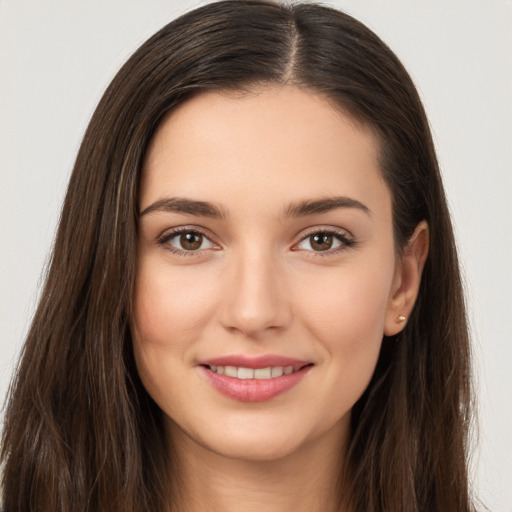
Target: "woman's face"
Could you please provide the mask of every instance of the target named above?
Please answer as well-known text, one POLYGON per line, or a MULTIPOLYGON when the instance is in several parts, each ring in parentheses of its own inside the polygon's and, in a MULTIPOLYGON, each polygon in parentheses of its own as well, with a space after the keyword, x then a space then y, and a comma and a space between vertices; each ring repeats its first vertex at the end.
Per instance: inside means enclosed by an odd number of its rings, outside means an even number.
POLYGON ((391 197, 377 165, 377 145, 373 135, 336 110, 322 97, 287 86, 267 88, 246 96, 212 92, 200 94, 174 110, 160 126, 149 149, 143 173, 140 201, 140 234, 133 334, 136 363, 144 386, 165 414, 169 433, 223 455, 248 459, 272 459, 328 438, 341 442, 347 434, 351 408, 367 387, 375 367, 383 335, 398 332, 399 294, 402 279, 393 244, 391 197))

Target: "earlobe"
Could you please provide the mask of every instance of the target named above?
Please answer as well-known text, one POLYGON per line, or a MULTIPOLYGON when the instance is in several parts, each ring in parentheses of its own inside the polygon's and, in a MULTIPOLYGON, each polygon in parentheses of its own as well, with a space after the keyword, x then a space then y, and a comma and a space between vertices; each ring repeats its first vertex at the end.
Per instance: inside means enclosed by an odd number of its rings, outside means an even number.
POLYGON ((421 278, 429 249, 429 229, 426 221, 422 221, 417 226, 409 241, 404 249, 400 262, 398 263, 387 309, 384 327, 384 335, 389 336, 395 335, 402 331, 405 326, 414 306, 419 290, 421 282, 421 278))

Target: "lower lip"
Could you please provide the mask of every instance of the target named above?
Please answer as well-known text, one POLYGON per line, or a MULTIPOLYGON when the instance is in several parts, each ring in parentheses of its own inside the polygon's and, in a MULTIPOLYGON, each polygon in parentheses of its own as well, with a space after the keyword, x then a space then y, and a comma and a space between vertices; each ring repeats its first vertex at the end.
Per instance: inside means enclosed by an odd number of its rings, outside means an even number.
POLYGON ((240 379, 216 373, 203 366, 200 367, 203 371, 211 384, 221 393, 226 396, 233 399, 246 402, 259 402, 269 400, 289 390, 298 384, 304 377, 312 367, 312 364, 288 375, 284 375, 267 379, 240 379))

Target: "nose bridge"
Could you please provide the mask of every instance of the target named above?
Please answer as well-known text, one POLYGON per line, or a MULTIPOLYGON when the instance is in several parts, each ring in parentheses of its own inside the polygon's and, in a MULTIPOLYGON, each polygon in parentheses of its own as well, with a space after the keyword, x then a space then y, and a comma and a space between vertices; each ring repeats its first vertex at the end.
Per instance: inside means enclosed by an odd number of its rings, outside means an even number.
POLYGON ((251 244, 235 252, 230 263, 231 268, 230 279, 226 284, 225 297, 222 319, 226 328, 238 330, 248 335, 255 335, 269 328, 283 328, 290 319, 290 310, 284 288, 284 277, 278 260, 269 247, 255 246, 251 244))

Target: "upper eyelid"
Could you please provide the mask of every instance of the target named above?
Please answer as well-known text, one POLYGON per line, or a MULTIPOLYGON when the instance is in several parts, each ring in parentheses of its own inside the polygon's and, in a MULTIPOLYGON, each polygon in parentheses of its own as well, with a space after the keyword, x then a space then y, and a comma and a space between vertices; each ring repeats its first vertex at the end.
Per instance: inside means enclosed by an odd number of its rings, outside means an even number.
POLYGON ((295 237, 299 242, 310 236, 314 234, 321 233, 336 235, 344 235, 348 238, 353 239, 355 238, 352 233, 348 230, 344 228, 337 227, 331 226, 317 226, 309 228, 305 230, 301 230, 295 237))
POLYGON ((215 238, 209 231, 200 227, 196 226, 178 226, 180 227, 171 228, 162 232, 157 238, 159 240, 166 238, 171 238, 180 234, 185 233, 193 233, 195 232, 201 234, 213 243, 217 243, 211 238, 215 238))

